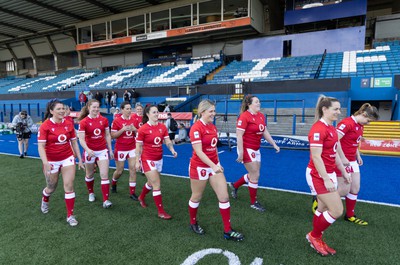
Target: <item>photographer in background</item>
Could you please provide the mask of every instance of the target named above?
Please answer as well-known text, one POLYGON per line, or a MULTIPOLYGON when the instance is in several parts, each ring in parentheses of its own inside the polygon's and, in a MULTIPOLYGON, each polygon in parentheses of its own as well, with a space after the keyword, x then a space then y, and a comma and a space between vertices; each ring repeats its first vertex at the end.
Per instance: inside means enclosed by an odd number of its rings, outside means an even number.
POLYGON ((27 154, 29 139, 31 136, 31 131, 30 129, 33 124, 33 120, 32 119, 27 113, 24 109, 17 115, 13 118, 12 125, 15 130, 16 130, 16 134, 18 142, 18 147, 20 155, 20 158, 25 158, 23 157, 28 155, 27 154))

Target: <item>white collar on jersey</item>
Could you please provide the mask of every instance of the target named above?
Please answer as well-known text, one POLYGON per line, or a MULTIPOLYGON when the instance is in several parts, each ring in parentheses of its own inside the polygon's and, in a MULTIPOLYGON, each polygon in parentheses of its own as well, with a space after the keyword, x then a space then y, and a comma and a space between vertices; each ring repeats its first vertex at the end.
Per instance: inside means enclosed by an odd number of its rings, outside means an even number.
POLYGON ((158 123, 157 121, 154 125, 149 122, 151 121, 148 121, 147 124, 151 126, 157 126, 158 124, 158 123))
MULTIPOLYGON (((52 116, 49 120, 53 123, 56 124, 58 123, 53 119, 53 118, 52 116)), ((63 123, 65 119, 63 118, 60 123, 63 123)))
POLYGON ((354 121, 357 125, 358 123, 354 115, 351 116, 351 117, 354 121))
POLYGON ((252 112, 249 108, 247 111, 252 115, 256 115, 258 113, 252 112))
POLYGON ((86 116, 90 118, 90 119, 94 119, 99 117, 100 115, 99 113, 97 116, 93 117, 89 116, 91 115, 89 114, 86 116))
POLYGON ((131 115, 129 115, 128 119, 125 118, 124 115, 121 115, 120 117, 125 120, 129 120, 131 119, 131 115))
POLYGON ((327 122, 322 118, 319 120, 327 126, 331 125, 333 124, 330 124, 327 122))

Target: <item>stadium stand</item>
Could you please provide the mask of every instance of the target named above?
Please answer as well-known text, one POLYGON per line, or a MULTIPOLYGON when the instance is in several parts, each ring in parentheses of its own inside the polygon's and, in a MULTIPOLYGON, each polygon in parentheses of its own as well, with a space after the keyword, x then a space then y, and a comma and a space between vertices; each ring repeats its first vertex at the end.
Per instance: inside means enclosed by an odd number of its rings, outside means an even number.
POLYGON ((37 77, 33 78, 18 78, 16 82, 10 83, 0 87, 0 93, 4 94, 11 93, 34 93, 46 91, 49 92, 65 90, 72 87, 93 77, 97 75, 97 71, 86 71, 82 69, 77 70, 68 70, 56 76, 54 75, 37 77))
POLYGON ((398 74, 400 73, 400 69, 399 65, 400 61, 400 45, 386 45, 382 46, 377 46, 373 49, 367 50, 350 51, 337 53, 328 53, 326 57, 320 73, 319 78, 333 78, 358 77, 364 77, 380 76, 398 74))
POLYGON ((322 59, 322 55, 313 55, 311 56, 307 56, 284 58, 271 58, 255 59, 251 61, 234 61, 214 76, 214 78, 206 83, 211 84, 223 84, 230 83, 232 84, 247 80, 248 81, 270 81, 291 80, 310 79, 314 78, 319 65, 322 59))

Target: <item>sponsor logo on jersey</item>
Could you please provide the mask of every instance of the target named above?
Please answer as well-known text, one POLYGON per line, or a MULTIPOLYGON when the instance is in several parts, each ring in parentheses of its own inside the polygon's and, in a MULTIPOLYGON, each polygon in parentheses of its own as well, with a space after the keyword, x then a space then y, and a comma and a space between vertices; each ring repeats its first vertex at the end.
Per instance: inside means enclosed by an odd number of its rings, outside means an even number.
POLYGON ((259 128, 260 132, 263 132, 265 128, 266 127, 262 124, 259 124, 259 128))
POLYGON ((339 127, 339 130, 343 130, 346 126, 345 124, 341 124, 339 127))
POLYGON ((99 128, 95 128, 97 129, 94 129, 93 133, 95 134, 93 135, 99 136, 101 134, 101 130, 99 128))
POLYGON ((159 143, 160 145, 161 139, 160 137, 156 137, 154 138, 154 142, 157 146, 159 143))
POLYGON ((238 126, 241 126, 242 124, 242 120, 239 120, 238 122, 238 126))
POLYGON ((214 147, 217 145, 218 140, 215 136, 213 139, 212 137, 211 146, 214 147))
POLYGON ((199 132, 197 131, 194 132, 194 137, 197 138, 201 137, 199 136, 199 132))
POLYGON ((64 134, 60 134, 58 137, 58 139, 59 143, 63 143, 67 140, 67 136, 64 134))
POLYGON ((314 141, 319 141, 320 139, 320 133, 314 133, 313 138, 314 141))

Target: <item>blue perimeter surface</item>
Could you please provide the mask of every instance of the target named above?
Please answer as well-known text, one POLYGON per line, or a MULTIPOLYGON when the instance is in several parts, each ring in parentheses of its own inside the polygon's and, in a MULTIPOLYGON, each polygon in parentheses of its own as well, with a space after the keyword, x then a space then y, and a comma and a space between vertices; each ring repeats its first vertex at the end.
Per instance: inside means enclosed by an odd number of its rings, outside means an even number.
MULTIPOLYGON (((269 148, 261 148, 262 164, 259 185, 265 187, 292 191, 309 193, 310 191, 305 178, 305 172, 309 159, 309 151, 293 150, 281 150, 279 154, 269 148)), ((361 189, 358 198, 363 200, 396 205, 400 207, 400 179, 398 175, 400 167, 400 158, 396 157, 380 156, 373 156, 363 155, 364 165, 360 167, 361 173, 361 189)), ((192 149, 190 144, 175 145, 175 149, 178 153, 178 158, 174 159, 164 144, 164 151, 163 174, 187 177, 189 161, 192 153, 192 149)), ((219 147, 219 155, 221 163, 225 170, 225 174, 228 182, 235 181, 246 172, 243 165, 235 162, 237 156, 235 147, 230 152, 227 146, 219 147)), ((8 154, 19 154, 15 135, 0 135, 0 152, 8 154)), ((39 157, 37 147, 37 135, 33 134, 29 146, 28 155, 35 157, 39 157)), ((115 162, 111 161, 110 166, 115 167, 115 162)))

